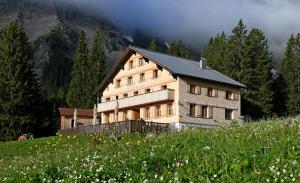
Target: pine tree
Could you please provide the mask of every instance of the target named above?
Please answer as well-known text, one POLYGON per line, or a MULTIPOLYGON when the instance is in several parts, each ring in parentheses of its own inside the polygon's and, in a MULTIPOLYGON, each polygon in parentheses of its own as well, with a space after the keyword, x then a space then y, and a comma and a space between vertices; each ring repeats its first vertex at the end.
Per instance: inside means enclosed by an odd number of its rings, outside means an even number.
POLYGON ((272 72, 273 64, 273 60, 271 54, 270 54, 267 40, 261 30, 254 28, 248 34, 245 39, 245 47, 244 58, 241 60, 240 81, 248 87, 242 94, 243 99, 242 103, 246 103, 248 105, 243 105, 243 114, 252 116, 254 118, 258 118, 262 116, 271 115, 273 107, 273 92, 272 88, 273 84, 273 76, 272 72))
POLYGON ((204 53, 204 57, 207 58, 209 66, 216 70, 220 72, 225 73, 226 71, 224 67, 224 63, 226 56, 225 56, 227 52, 227 40, 224 32, 221 33, 223 34, 217 34, 217 36, 213 38, 211 38, 208 44, 205 49, 204 53))
POLYGON ((106 64, 105 59, 106 59, 105 55, 104 44, 102 33, 100 28, 97 28, 94 38, 93 45, 90 55, 89 62, 89 71, 90 69, 89 79, 90 81, 88 94, 89 100, 89 107, 92 107, 94 102, 93 93, 97 86, 101 83, 105 76, 106 68, 106 64))
POLYGON ((16 139, 19 134, 26 133, 32 133, 36 136, 42 136, 45 128, 47 128, 47 117, 49 114, 47 110, 48 105, 45 94, 42 90, 33 71, 33 65, 31 64, 32 52, 29 42, 22 26, 16 22, 14 22, 9 24, 1 30, 0 37, 0 117, 0 141, 16 139))
POLYGON ((151 38, 153 39, 151 41, 148 49, 152 51, 157 51, 157 46, 155 38, 151 38))
POLYGON ((169 48, 167 52, 168 54, 173 55, 179 57, 185 58, 189 58, 190 57, 190 53, 188 49, 182 42, 183 41, 178 41, 176 40, 171 43, 169 48))
POLYGON ((76 108, 85 108, 90 107, 88 98, 89 98, 90 93, 88 92, 89 90, 89 83, 88 76, 90 71, 89 69, 88 54, 88 50, 85 35, 86 34, 82 31, 80 34, 79 40, 77 45, 76 56, 73 67, 72 72, 72 78, 69 87, 67 95, 67 100, 68 106, 76 108))
POLYGON ((289 114, 299 114, 300 112, 300 59, 300 34, 298 34, 295 38, 292 34, 288 41, 284 56, 284 57, 281 68, 281 73, 285 82, 287 86, 286 91, 285 91, 287 95, 287 104, 286 102, 287 109, 289 114))
POLYGON ((225 68, 225 74, 234 79, 238 81, 241 81, 241 72, 240 74, 241 69, 241 65, 243 60, 245 56, 245 40, 247 33, 246 26, 241 19, 238 24, 233 30, 231 35, 229 36, 228 43, 228 47, 226 56, 224 64, 225 68))

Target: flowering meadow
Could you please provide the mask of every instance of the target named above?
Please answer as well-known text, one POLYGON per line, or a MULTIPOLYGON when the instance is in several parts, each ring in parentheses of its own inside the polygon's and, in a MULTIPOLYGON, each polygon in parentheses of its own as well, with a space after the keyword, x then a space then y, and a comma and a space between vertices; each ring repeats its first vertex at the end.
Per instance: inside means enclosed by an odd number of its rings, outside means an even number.
POLYGON ((80 136, 60 136, 38 139, 28 142, 9 142, 0 144, 0 182, 32 182, 36 183, 41 182, 139 182, 228 182, 300 182, 300 118, 296 117, 292 125, 287 125, 285 120, 275 119, 267 121, 246 124, 242 126, 234 126, 225 128, 189 130, 157 135, 135 134, 120 135, 113 138, 95 134, 80 136))

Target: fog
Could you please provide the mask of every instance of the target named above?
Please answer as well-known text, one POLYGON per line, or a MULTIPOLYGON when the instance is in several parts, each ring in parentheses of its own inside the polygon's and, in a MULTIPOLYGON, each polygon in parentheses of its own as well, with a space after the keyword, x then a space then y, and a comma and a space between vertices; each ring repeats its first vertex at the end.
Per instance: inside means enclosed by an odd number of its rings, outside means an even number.
POLYGON ((176 39, 182 40, 191 47, 198 48, 204 45, 210 37, 215 35, 223 31, 229 36, 233 27, 237 25, 238 21, 242 18, 248 29, 255 27, 263 30, 269 40, 271 46, 271 50, 276 54, 281 53, 290 34, 294 34, 300 32, 300 1, 294 0, 63 0, 77 5, 81 8, 97 15, 105 15, 117 26, 123 31, 129 34, 135 29, 139 29, 148 33, 148 34, 158 36, 168 41, 176 39))

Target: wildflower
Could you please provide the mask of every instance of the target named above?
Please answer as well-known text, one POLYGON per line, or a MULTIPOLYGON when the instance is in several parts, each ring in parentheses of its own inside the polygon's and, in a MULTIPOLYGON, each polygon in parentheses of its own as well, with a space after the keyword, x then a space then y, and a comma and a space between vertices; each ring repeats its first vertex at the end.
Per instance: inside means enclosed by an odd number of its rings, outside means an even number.
POLYGON ((160 181, 163 181, 164 180, 163 176, 160 176, 160 181))
POLYGON ((202 150, 208 150, 212 149, 208 146, 206 146, 202 148, 204 149, 202 150))

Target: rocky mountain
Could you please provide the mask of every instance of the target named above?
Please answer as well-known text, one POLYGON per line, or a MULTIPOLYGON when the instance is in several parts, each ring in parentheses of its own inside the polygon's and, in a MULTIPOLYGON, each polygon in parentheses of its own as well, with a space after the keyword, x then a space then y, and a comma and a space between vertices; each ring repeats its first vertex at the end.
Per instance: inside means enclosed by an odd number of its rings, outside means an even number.
POLYGON ((15 20, 22 19, 27 34, 34 50, 34 56, 33 61, 35 64, 36 72, 41 79, 42 84, 49 91, 55 91, 61 87, 66 87, 70 79, 71 72, 76 44, 81 30, 86 31, 88 43, 91 43, 95 31, 98 25, 102 28, 104 35, 105 45, 107 56, 107 62, 110 67, 116 60, 121 51, 129 44, 135 44, 134 39, 138 40, 137 45, 146 46, 150 42, 151 38, 144 35, 142 33, 134 34, 132 40, 126 36, 111 22, 103 16, 94 17, 86 13, 81 11, 76 7, 69 4, 57 1, 39 0, 0 0, 0 28, 4 26, 8 23, 15 20))

